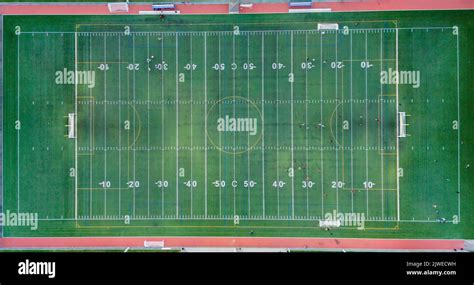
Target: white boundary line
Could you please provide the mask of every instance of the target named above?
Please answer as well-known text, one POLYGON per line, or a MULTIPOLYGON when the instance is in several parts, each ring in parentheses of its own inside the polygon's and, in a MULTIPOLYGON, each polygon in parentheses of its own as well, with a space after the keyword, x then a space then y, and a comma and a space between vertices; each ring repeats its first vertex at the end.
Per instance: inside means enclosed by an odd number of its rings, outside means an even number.
MULTIPOLYGON (((459 42, 459 35, 457 38, 457 44, 458 52, 457 56, 458 78, 458 109, 459 109, 459 42)), ((396 32, 396 48, 397 50, 396 57, 397 71, 398 69, 398 29, 396 32)), ((460 146, 458 146, 458 182, 460 182, 459 175, 460 177, 460 160, 459 156, 460 150, 460 146)), ((75 42, 76 53, 75 64, 77 70, 77 33, 75 33, 76 43, 75 42)), ((77 212, 77 174, 76 177, 76 207, 75 211, 77 212)), ((399 189, 398 176, 397 179, 397 197, 399 200, 399 189)), ((398 158, 399 154, 398 145, 398 138, 397 141, 397 170, 398 168, 398 158)), ((397 205, 398 211, 397 209, 398 220, 400 219, 399 216, 400 212, 399 211, 399 201, 397 201, 397 205)), ((77 138, 76 140, 76 166, 77 164, 77 138)), ((76 105, 75 107, 77 111, 77 85, 76 88, 76 105)), ((398 87, 399 86, 396 86, 397 90, 397 97, 396 97, 398 103, 398 87)), ((458 140, 459 138, 459 134, 460 132, 458 130, 458 140)), ((459 110, 458 111, 458 121, 459 119, 459 110)), ((76 174, 77 172, 77 165, 76 167, 76 174)), ((262 42, 263 40, 263 34, 262 36, 262 42)), ((398 104, 397 102, 397 110, 398 108, 398 104)), ((293 37, 292 39, 292 44, 293 42, 293 37)), ((104 46, 104 51, 105 49, 105 44, 104 46)), ((380 48, 382 51, 382 46, 380 48)), ((262 54, 263 52, 263 47, 262 49, 262 54)), ((74 215, 77 216, 77 213, 74 215)), ((292 150, 293 152, 293 148, 292 146, 292 150)), ((459 196, 458 199, 460 199, 459 196)), ((382 171, 383 173, 383 168, 382 171)), ((383 175, 382 178, 383 180, 383 175)))
MULTIPOLYGON (((222 165, 222 153, 223 152, 219 151, 219 216, 222 216, 222 165)), ((221 75, 222 71, 220 67, 219 69, 218 74, 218 80, 219 84, 218 91, 218 99, 221 100, 221 75)), ((219 33, 218 40, 218 61, 220 65, 221 63, 221 36, 219 33)), ((220 131, 219 133, 219 146, 223 145, 222 144, 222 136, 220 131)), ((221 117, 221 104, 219 104, 219 117, 221 117)))
MULTIPOLYGON (((89 204, 89 215, 92 216, 93 212, 93 194, 92 190, 93 186, 93 155, 90 155, 89 164, 89 187, 90 185, 89 195, 90 199, 89 204)), ((90 143, 91 147, 95 147, 93 146, 94 140, 94 134, 93 129, 94 131, 93 123, 95 108, 96 107, 91 107, 90 118, 90 132, 91 134, 90 139, 90 143)), ((89 71, 92 71, 92 38, 89 34, 89 71)), ((94 89, 90 88, 89 95, 91 100, 93 98, 92 95, 93 90, 94 89)))
MULTIPOLYGON (((399 108, 398 110, 399 102, 399 93, 398 82, 397 80, 396 87, 396 167, 397 175, 396 173, 397 181, 397 220, 400 221, 400 200, 399 173, 398 173, 400 168, 399 161, 399 140, 398 136, 399 130, 399 123, 398 116, 399 108)), ((396 30, 396 71, 398 75, 398 62, 399 64, 398 57, 398 27, 396 30)))
MULTIPOLYGON (((110 215, 106 217, 97 215, 92 218, 82 216, 78 216, 77 220, 82 221, 123 221, 123 218, 116 215, 110 215)), ((395 219, 367 219, 366 222, 390 222, 395 223, 399 222, 410 223, 435 223, 439 224, 439 221, 434 220, 402 220, 398 221, 395 219)), ((265 218, 261 216, 256 216, 250 217, 243 216, 239 217, 240 220, 255 221, 269 221, 273 220, 278 221, 292 221, 286 217, 279 218, 276 216, 268 216, 265 218)), ((187 218, 182 221, 194 221, 217 220, 234 220, 234 217, 229 216, 225 217, 226 216, 211 215, 207 218, 203 216, 195 216, 192 218, 187 218)), ((166 220, 175 220, 174 215, 168 215, 164 217, 160 217, 151 215, 153 216, 148 217, 144 216, 138 216, 135 218, 131 217, 130 220, 141 221, 151 220, 155 221, 166 220)), ((75 218, 39 218, 38 221, 75 221, 75 218)), ((293 220, 300 221, 316 221, 323 220, 318 216, 313 216, 309 218, 298 216, 293 220)), ((452 223, 454 220, 447 220, 446 223, 452 223)))

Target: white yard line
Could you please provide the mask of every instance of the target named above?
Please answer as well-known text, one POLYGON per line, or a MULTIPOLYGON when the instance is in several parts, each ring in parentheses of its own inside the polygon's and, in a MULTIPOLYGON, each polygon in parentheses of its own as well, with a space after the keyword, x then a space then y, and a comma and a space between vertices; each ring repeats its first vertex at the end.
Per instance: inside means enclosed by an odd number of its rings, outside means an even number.
MULTIPOLYGON (((133 141, 134 139, 133 148, 133 181, 136 181, 136 153, 135 151, 136 147, 135 143, 136 135, 136 116, 134 111, 133 114, 133 141)), ((135 79, 136 81, 135 74, 136 72, 134 68, 133 73, 133 106, 135 107, 136 98, 135 87, 135 79)), ((133 63, 135 64, 135 34, 134 36, 133 34, 132 39, 133 63)), ((133 217, 135 217, 136 204, 135 197, 135 190, 133 190, 133 217)))
MULTIPOLYGON (((219 217, 222 217, 222 183, 221 185, 222 179, 222 152, 223 151, 219 150, 219 217)), ((218 76, 218 80, 219 84, 218 91, 218 99, 221 100, 221 70, 219 67, 218 76)), ((218 52, 219 64, 221 64, 221 37, 219 33, 218 40, 218 52)), ((221 132, 219 132, 219 146, 222 147, 222 143, 221 132)), ((219 119, 221 116, 221 104, 219 104, 219 119)))
MULTIPOLYGON (((234 131, 233 136, 233 181, 236 181, 236 156, 235 149, 236 145, 235 144, 236 134, 234 131)), ((236 102, 235 101, 235 97, 236 93, 235 86, 236 81, 235 78, 235 70, 233 70, 232 73, 233 94, 233 116, 235 119, 235 112, 236 114, 235 106, 236 102)), ((236 214, 236 187, 233 187, 233 209, 234 217, 236 214)), ((235 34, 233 34, 232 41, 232 60, 234 64, 235 62, 235 34)))
POLYGON ((161 177, 162 185, 161 189, 162 202, 161 216, 164 217, 164 204, 165 206, 164 199, 164 190, 165 188, 163 184, 165 180, 164 175, 164 169, 165 165, 164 163, 165 159, 164 144, 164 125, 165 127, 164 120, 165 119, 164 112, 165 108, 164 103, 164 70, 163 66, 164 62, 164 37, 162 34, 161 39, 161 62, 162 66, 161 71, 161 100, 162 98, 161 107, 161 141, 162 149, 161 170, 161 177))
MULTIPOLYGON (((292 211, 291 216, 293 220, 294 218, 294 149, 294 137, 293 110, 293 100, 294 82, 294 78, 290 83, 291 111, 291 167, 293 172, 292 179, 292 189, 291 187, 292 193, 292 211)), ((293 64, 293 53, 294 47, 293 49, 294 44, 293 43, 294 39, 293 32, 291 32, 291 73, 294 77, 293 64)))
MULTIPOLYGON (((399 176, 398 172, 400 168, 399 159, 399 140, 398 136, 399 130, 398 131, 399 125, 398 113, 399 111, 398 107, 399 105, 399 93, 398 82, 397 80, 396 87, 396 123, 397 127, 396 128, 396 164, 397 176, 396 174, 397 180, 397 221, 400 221, 400 201, 399 176)), ((396 71, 398 75, 398 28, 396 28, 396 71)))
MULTIPOLYGON (((277 129, 276 133, 277 139, 277 151, 276 155, 277 163, 276 162, 277 168, 277 215, 279 218, 280 214, 280 204, 279 199, 280 185, 279 164, 279 67, 277 67, 276 84, 276 119, 277 123, 276 125, 277 129)), ((279 66, 279 37, 277 33, 276 38, 276 61, 279 66)))
MULTIPOLYGON (((336 180, 338 184, 339 182, 339 153, 338 148, 339 150, 338 139, 338 86, 338 67, 337 69, 338 61, 338 33, 336 30, 335 35, 335 59, 336 63, 335 74, 335 90, 336 116, 335 129, 336 135, 335 133, 336 153, 336 180)), ((339 187, 336 187, 336 213, 340 212, 339 211, 339 187)))
POLYGON ((204 90, 205 102, 204 106, 205 110, 205 119, 205 136, 204 134, 205 140, 205 166, 204 170, 205 176, 205 202, 204 200, 205 206, 205 218, 207 218, 207 210, 208 212, 207 205, 207 195, 208 181, 207 166, 208 168, 207 161, 207 99, 208 101, 207 94, 207 33, 205 33, 204 36, 204 90))
MULTIPOLYGON (((381 81, 380 83, 380 117, 378 122, 380 125, 380 144, 381 150, 380 148, 379 152, 383 153, 383 97, 383 87, 381 81)), ((381 199, 382 219, 384 216, 384 154, 380 155, 381 161, 381 199)), ((382 72, 383 66, 383 34, 384 33, 380 32, 380 72, 382 72)))
POLYGON ((176 67, 175 65, 176 71, 176 87, 175 85, 176 91, 176 218, 180 217, 179 216, 179 181, 179 103, 178 105, 179 99, 179 88, 178 84, 179 70, 179 64, 178 66, 179 60, 179 49, 178 34, 176 34, 175 39, 175 61, 176 67))
MULTIPOLYGON (((368 69, 366 67, 365 69, 365 103, 366 101, 365 107, 366 111, 365 109, 366 130, 365 134, 366 140, 365 150, 366 154, 366 183, 368 183, 368 131, 368 107, 367 103, 368 99, 368 82, 367 78, 368 74, 367 73, 368 69)), ((369 217, 368 213, 369 209, 369 199, 368 195, 369 191, 366 191, 366 212, 367 218, 369 217)), ((365 32, 365 62, 367 62, 367 32, 365 32)))
MULTIPOLYGON (((89 165, 90 192, 89 211, 89 216, 92 217, 93 201, 93 189, 92 191, 93 185, 93 152, 90 156, 89 165)), ((90 88, 89 95, 91 102, 90 123, 90 134, 91 147, 94 147, 94 130, 93 123, 95 107, 92 95, 92 88, 90 88)), ((89 71, 93 70, 92 69, 92 38, 89 34, 89 71)), ((76 171, 77 173, 77 168, 76 171)))
POLYGON ((323 126, 322 128, 323 120, 323 87, 322 89, 323 81, 322 77, 323 71, 323 40, 322 33, 320 33, 320 102, 320 137, 320 153, 321 171, 320 169, 321 177, 321 212, 322 218, 324 215, 324 188, 323 186, 324 176, 323 151, 323 126))
POLYGON ((190 102, 191 100, 190 109, 190 142, 191 146, 190 155, 190 175, 191 179, 190 190, 190 205, 191 203, 190 209, 191 219, 193 215, 193 145, 193 121, 192 117, 193 113, 193 65, 192 50, 193 52, 192 46, 193 42, 192 41, 192 34, 190 37, 190 62, 191 66, 190 71, 190 102))
MULTIPOLYGON (((460 167, 460 150, 461 146, 460 133, 460 78, 459 63, 460 65, 459 56, 459 28, 456 36, 457 56, 457 109, 458 115, 457 113, 458 129, 458 221, 461 222, 461 194, 460 167)), ((398 63, 398 48, 397 49, 397 65, 398 63)), ((397 44, 398 42, 398 35, 397 37, 397 44)), ((398 92, 397 94, 397 100, 398 98, 398 92)), ((397 154, 398 152, 398 146, 397 148, 397 154)), ((397 112, 397 116, 398 118, 398 114, 397 112)), ((397 46, 398 47, 398 43, 397 46)))
MULTIPOLYGON (((308 148, 309 143, 308 132, 308 98, 308 66, 306 66, 305 71, 305 121, 306 143, 305 152, 306 156, 306 175, 305 180, 308 184, 309 179, 309 169, 308 148)), ((309 217, 309 189, 308 185, 307 183, 306 187, 306 215, 308 219, 309 217)), ((306 65, 308 65, 308 35, 309 34, 305 33, 305 55, 306 65)))
POLYGON ((354 213, 354 195, 353 191, 354 187, 354 177, 353 164, 354 166, 353 159, 353 107, 353 95, 352 91, 353 85, 353 58, 352 41, 353 37, 352 36, 353 32, 351 30, 350 35, 350 57, 351 61, 350 78, 350 98, 351 106, 350 104, 351 120, 351 127, 350 125, 351 131, 351 146, 350 150, 351 154, 351 212, 354 213))
MULTIPOLYGON (((104 181, 107 181, 107 68, 104 68, 104 181)), ((104 216, 107 216, 107 190, 104 186, 104 216)), ((107 45, 106 36, 103 37, 104 43, 104 66, 107 62, 107 45)))
MULTIPOLYGON (((150 62, 148 62, 147 67, 147 149, 147 203, 147 214, 149 217, 150 213, 150 149, 149 151, 150 145, 150 103, 149 105, 150 97, 150 62)), ((150 59, 149 35, 147 35, 147 61, 151 60, 150 59)))
MULTIPOLYGON (((119 218, 121 215, 121 146, 121 130, 122 126, 121 117, 121 104, 119 104, 118 117, 119 115, 118 130, 118 138, 119 142, 118 159, 119 163, 118 164, 118 181, 119 185, 118 196, 118 208, 119 218)), ((120 42, 121 37, 122 36, 118 35, 118 62, 119 60, 118 69, 118 75, 119 73, 118 80, 119 84, 117 85, 119 86, 118 91, 119 103, 121 100, 121 67, 122 69, 121 62, 121 46, 120 48, 121 40, 120 42)))
MULTIPOLYGON (((247 181, 250 181, 250 146, 250 134, 248 131, 247 136, 247 181)), ((250 82, 249 84, 250 78, 250 68, 247 68, 247 97, 250 102, 250 86, 249 88, 250 82)), ((247 215, 250 216, 251 214, 251 209, 250 204, 251 200, 250 193, 250 188, 249 184, 247 188, 248 196, 248 206, 247 215)), ((249 64, 250 58, 249 53, 250 46, 249 48, 250 36, 248 33, 247 38, 247 64, 249 64)), ((250 105, 247 101, 247 116, 249 119, 250 115, 250 105)))
MULTIPOLYGON (((76 120, 73 127, 76 135, 75 142, 75 173, 74 177, 75 183, 74 181, 75 187, 75 218, 77 221, 78 215, 78 190, 77 192, 78 184, 78 178, 77 180, 78 174, 78 160, 77 162, 78 157, 77 153, 78 145, 77 123, 78 117, 78 106, 77 102, 78 96, 77 83, 75 79, 74 89, 75 87, 75 111, 76 117, 75 115, 76 120)), ((75 34, 75 50, 74 54, 75 58, 74 60, 75 70, 75 74, 77 74, 77 66, 78 58, 77 60, 78 55, 77 52, 78 40, 77 31, 75 34)), ((19 200, 18 198, 18 202, 19 204, 19 200)), ((19 35, 18 38, 19 40, 19 35)), ((19 82, 19 77, 18 80, 19 82)))
POLYGON ((261 91, 262 111, 262 144, 261 142, 262 149, 261 153, 262 157, 262 195, 263 217, 265 217, 265 159, 264 148, 265 144, 264 137, 265 139, 264 132, 264 116, 265 112, 264 87, 264 80, 265 76, 264 72, 265 68, 264 59, 264 34, 262 34, 261 37, 261 44, 262 50, 261 54, 262 64, 262 74, 261 72, 262 80, 261 87, 262 93, 261 91))

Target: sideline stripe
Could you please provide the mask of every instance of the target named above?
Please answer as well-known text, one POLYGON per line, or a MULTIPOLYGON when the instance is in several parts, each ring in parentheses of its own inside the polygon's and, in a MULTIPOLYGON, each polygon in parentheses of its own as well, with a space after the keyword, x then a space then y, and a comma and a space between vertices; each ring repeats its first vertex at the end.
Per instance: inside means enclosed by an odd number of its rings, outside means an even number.
MULTIPOLYGON (((398 136, 399 130, 399 120, 398 116, 399 108, 399 91, 398 82, 397 80, 396 87, 396 166, 397 176, 396 174, 397 180, 397 220, 400 221, 400 193, 399 178, 400 178, 398 173, 400 168, 399 161, 399 140, 398 136)), ((396 30, 396 69, 397 75, 399 71, 398 66, 399 62, 398 47, 398 27, 396 30)))
POLYGON ((265 93, 264 84, 265 73, 264 54, 264 34, 262 34, 261 37, 261 49, 262 69, 261 76, 262 80, 261 85, 262 117, 263 118, 262 125, 262 145, 261 143, 262 149, 261 153, 262 155, 262 194, 263 202, 262 200, 263 206, 263 217, 265 217, 265 152, 264 150, 265 146, 264 133, 264 129, 265 123, 264 125, 265 115, 265 110, 264 91, 265 93))

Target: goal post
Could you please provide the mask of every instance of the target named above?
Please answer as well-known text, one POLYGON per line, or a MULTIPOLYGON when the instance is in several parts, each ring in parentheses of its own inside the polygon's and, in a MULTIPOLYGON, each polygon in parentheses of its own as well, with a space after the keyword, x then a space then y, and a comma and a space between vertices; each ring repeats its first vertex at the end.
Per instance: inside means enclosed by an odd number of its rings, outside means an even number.
POLYGON ((406 113, 404 112, 398 112, 398 120, 399 124, 398 129, 398 138, 403 138, 407 136, 406 129, 407 124, 406 123, 406 113))
POLYGON ((77 138, 76 137, 76 114, 74 113, 69 113, 68 116, 68 138, 73 139, 77 138))

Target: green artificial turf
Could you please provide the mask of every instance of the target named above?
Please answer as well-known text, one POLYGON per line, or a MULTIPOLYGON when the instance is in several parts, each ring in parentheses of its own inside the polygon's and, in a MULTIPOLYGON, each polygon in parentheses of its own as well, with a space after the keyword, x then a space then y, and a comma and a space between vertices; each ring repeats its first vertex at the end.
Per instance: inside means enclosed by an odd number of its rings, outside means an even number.
POLYGON ((469 114, 472 71, 466 61, 472 56, 472 12, 401 12, 212 16, 169 16, 165 18, 136 16, 4 16, 4 211, 38 213, 40 220, 36 231, 24 227, 4 227, 4 236, 58 236, 233 235, 286 236, 412 238, 473 238, 472 215, 472 180, 466 167, 472 154, 469 114), (365 230, 347 225, 329 232, 320 230, 318 221, 335 212, 365 215, 365 230), (394 70, 420 72, 419 84, 383 84, 380 71, 394 70), (94 72, 94 81, 87 84, 62 84, 57 71, 94 72), (256 128, 243 124, 238 131, 219 131, 218 121, 228 118, 251 119, 256 128), (406 113, 407 137, 397 139, 397 111, 406 113), (69 113, 77 114, 77 140, 67 138, 69 113), (339 23, 339 32, 317 30, 317 23, 339 23))

